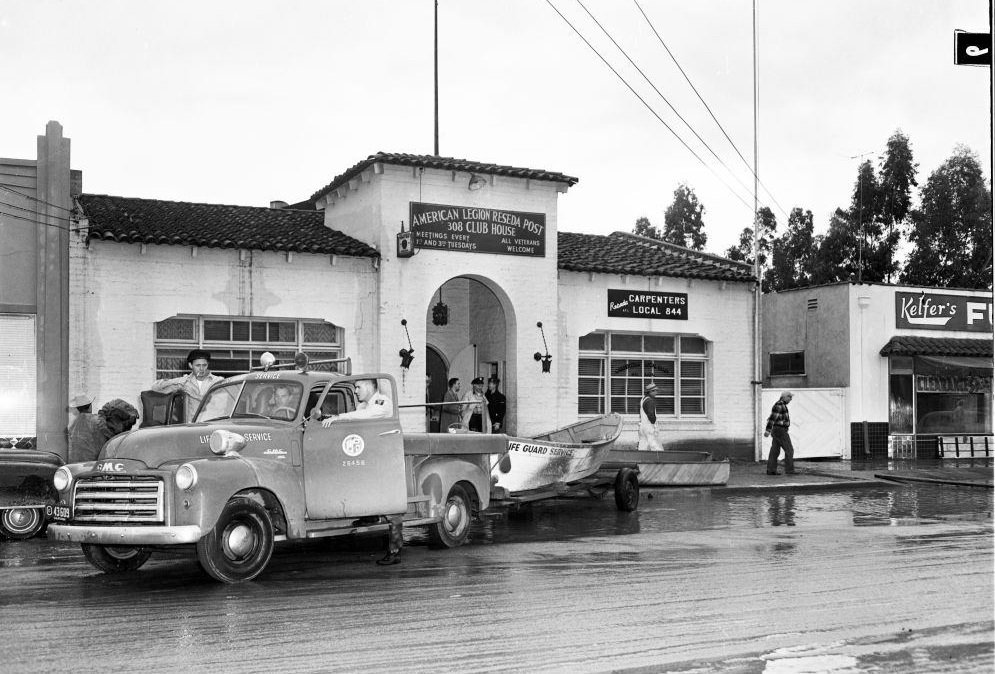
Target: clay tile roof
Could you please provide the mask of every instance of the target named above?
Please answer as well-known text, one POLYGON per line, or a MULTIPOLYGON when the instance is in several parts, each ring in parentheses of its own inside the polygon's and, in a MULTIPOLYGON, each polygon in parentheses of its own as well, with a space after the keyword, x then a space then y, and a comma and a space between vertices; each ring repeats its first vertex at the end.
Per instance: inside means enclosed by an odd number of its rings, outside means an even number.
POLYGON ((324 226, 324 214, 317 211, 178 202, 102 195, 82 194, 77 198, 89 223, 87 241, 94 239, 127 243, 232 248, 370 257, 378 257, 379 253, 371 246, 324 226))
POLYGON ((692 250, 657 240, 617 231, 609 236, 558 232, 558 268, 570 271, 657 276, 742 282, 751 282, 755 280, 751 265, 692 250))
POLYGON ((993 357, 993 342, 991 337, 981 339, 909 336, 894 336, 880 351, 881 356, 898 355, 962 356, 993 357))
POLYGON ((565 183, 572 186, 578 182, 578 178, 565 175, 561 173, 537 169, 520 168, 441 156, 378 152, 361 161, 334 178, 331 183, 314 193, 309 199, 311 203, 353 178, 375 163, 458 171, 565 183))

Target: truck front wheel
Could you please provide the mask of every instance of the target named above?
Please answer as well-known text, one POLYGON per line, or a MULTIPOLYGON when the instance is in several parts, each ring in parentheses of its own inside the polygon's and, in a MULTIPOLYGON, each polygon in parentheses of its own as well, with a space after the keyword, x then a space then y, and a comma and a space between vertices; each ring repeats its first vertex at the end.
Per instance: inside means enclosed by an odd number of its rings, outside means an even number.
POLYGON ((84 556, 94 567, 108 574, 117 574, 135 571, 145 564, 151 556, 151 552, 143 548, 137 547, 89 544, 83 543, 81 545, 84 556))
POLYGON ((17 507, 0 510, 0 537, 5 537, 11 540, 22 540, 30 538, 40 533, 46 524, 43 510, 39 508, 25 507, 17 507))
POLYGON ((444 505, 441 521, 430 526, 428 530, 430 545, 436 548, 451 548, 463 545, 467 539, 472 517, 472 499, 466 487, 461 483, 456 483, 451 489, 444 505))
POLYGON ((238 497, 230 500, 224 508, 214 528, 197 542, 197 555, 200 564, 207 574, 220 582, 235 583, 251 580, 261 573, 267 565, 273 551, 274 535, 271 518, 264 507, 251 499, 238 497))

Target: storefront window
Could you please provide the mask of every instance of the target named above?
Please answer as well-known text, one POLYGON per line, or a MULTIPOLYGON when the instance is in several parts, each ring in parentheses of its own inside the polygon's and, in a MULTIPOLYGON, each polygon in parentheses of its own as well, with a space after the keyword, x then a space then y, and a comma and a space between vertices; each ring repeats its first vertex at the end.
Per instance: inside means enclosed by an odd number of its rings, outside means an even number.
MULTIPOLYGON (((273 353, 278 362, 291 362, 296 352, 305 352, 311 361, 342 358, 342 329, 328 322, 300 319, 291 319, 178 316, 157 323, 155 335, 156 375, 158 379, 178 377, 189 373, 186 358, 191 348, 204 348, 212 353, 212 372, 223 377, 246 372, 253 366, 258 365, 259 356, 266 351, 273 353)), ((313 369, 335 369, 334 364, 319 365, 313 369)))
POLYGON ((915 433, 920 434, 934 434, 967 435, 992 433, 992 410, 991 403, 993 370, 991 360, 982 358, 917 356, 914 361, 915 409, 915 433))
POLYGON ((663 417, 704 417, 706 413, 708 345, 704 339, 693 336, 596 332, 579 338, 578 395, 578 414, 602 414, 610 412, 637 416, 646 383, 653 381, 658 385, 657 414, 663 417))

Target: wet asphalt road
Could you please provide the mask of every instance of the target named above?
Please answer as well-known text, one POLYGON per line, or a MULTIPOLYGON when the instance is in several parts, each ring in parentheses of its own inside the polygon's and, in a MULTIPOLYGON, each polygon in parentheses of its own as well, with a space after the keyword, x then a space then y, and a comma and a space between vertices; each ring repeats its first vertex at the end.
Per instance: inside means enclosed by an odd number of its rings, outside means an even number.
POLYGON ((209 671, 213 672, 542 672, 991 672, 994 662, 992 494, 990 490, 898 485, 829 492, 726 494, 702 490, 644 493, 638 513, 618 514, 611 499, 542 503, 528 519, 490 518, 474 528, 472 544, 456 550, 429 550, 418 535, 410 536, 402 565, 378 568, 379 541, 318 541, 279 547, 265 574, 248 584, 221 586, 202 574, 193 556, 156 556, 141 570, 125 576, 106 576, 89 567, 76 546, 44 540, 0 544, 0 667, 5 672, 209 671))

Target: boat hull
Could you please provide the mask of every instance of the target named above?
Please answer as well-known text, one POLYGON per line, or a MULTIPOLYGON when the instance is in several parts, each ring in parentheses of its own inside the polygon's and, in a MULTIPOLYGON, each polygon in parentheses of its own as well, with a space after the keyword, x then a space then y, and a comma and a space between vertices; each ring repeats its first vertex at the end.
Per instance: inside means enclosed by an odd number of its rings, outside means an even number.
POLYGON ((730 463, 728 459, 718 461, 712 460, 710 452, 667 450, 662 451, 611 451, 605 465, 637 465, 639 472, 639 481, 641 485, 650 486, 719 486, 727 484, 730 472, 730 463))
POLYGON ((596 473, 608 457, 612 446, 621 433, 622 418, 615 413, 592 420, 588 420, 530 438, 509 437, 506 452, 494 458, 492 477, 496 479, 496 486, 513 493, 545 488, 555 484, 572 482, 586 478, 596 473))

